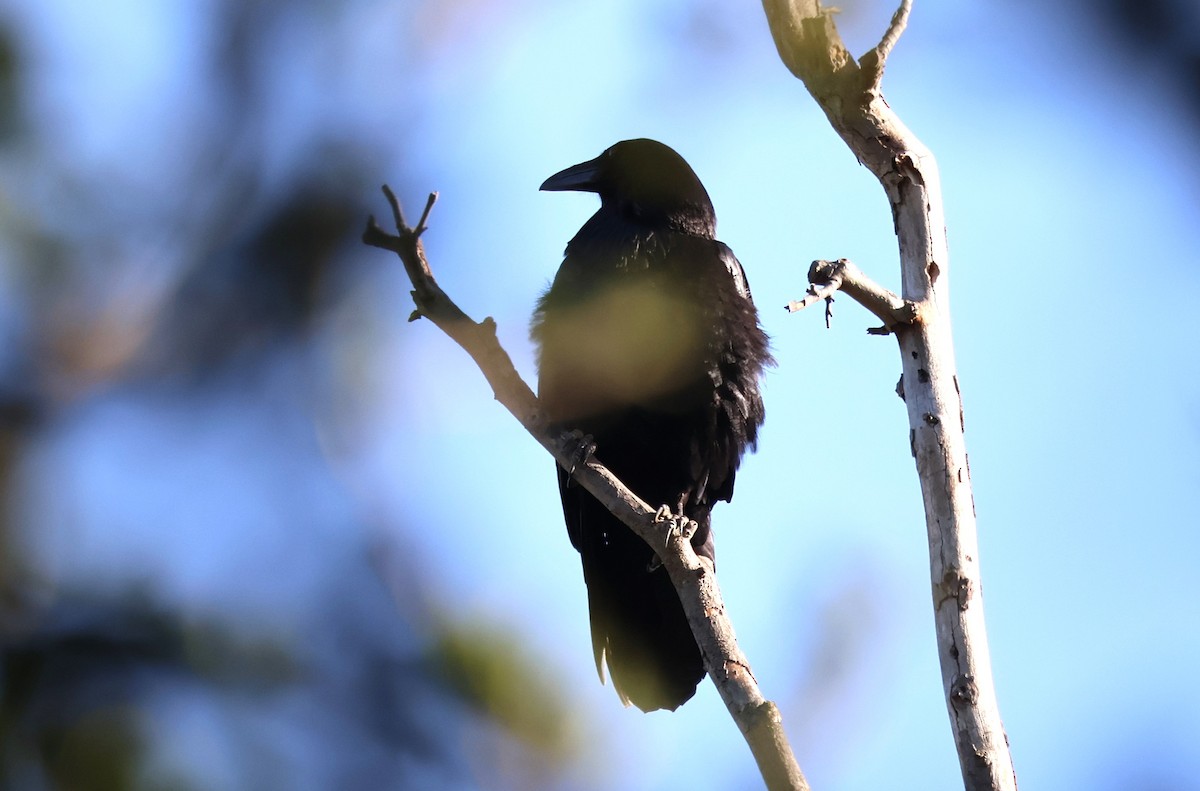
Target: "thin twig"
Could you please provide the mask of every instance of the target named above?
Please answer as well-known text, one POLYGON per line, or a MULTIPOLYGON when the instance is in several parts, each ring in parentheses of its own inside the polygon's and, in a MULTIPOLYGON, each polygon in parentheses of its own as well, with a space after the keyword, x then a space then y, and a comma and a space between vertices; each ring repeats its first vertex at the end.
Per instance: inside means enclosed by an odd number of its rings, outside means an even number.
POLYGON ((427 221, 431 211, 439 196, 439 192, 430 192, 421 216, 416 227, 413 232, 419 238, 428 228, 427 221))
MULTIPOLYGON (((402 209, 397 197, 391 189, 389 185, 385 184, 381 188, 389 205, 392 212, 395 226, 400 232, 401 236, 412 232, 405 222, 402 209)), ((374 224, 374 219, 372 216, 369 221, 374 224)), ((378 229, 381 234, 383 229, 378 229)))
POLYGON ((859 65, 862 69, 868 92, 878 93, 887 60, 905 28, 911 11, 912 4, 911 0, 903 0, 891 19, 889 26, 878 45, 863 55, 859 60, 859 65))
POLYGON ((880 42, 875 49, 878 53, 880 63, 884 65, 891 52, 907 25, 912 6, 912 0, 903 0, 892 18, 889 27, 880 42))
POLYGON ((834 293, 841 287, 841 281, 839 277, 824 285, 810 284, 803 299, 788 302, 785 308, 789 313, 798 312, 822 300, 832 302, 834 293))

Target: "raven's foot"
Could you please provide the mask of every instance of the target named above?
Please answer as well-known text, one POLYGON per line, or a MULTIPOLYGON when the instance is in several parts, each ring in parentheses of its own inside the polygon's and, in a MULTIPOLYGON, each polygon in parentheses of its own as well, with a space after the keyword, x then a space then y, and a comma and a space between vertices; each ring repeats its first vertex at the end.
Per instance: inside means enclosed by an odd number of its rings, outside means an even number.
MULTIPOLYGON (((663 505, 657 509, 654 518, 656 524, 668 523, 666 538, 664 546, 668 544, 673 537, 678 536, 689 542, 698 529, 698 523, 681 512, 677 513, 669 506, 663 505)), ((648 565, 648 571, 653 571, 663 564, 656 553, 648 565)))
POLYGON ((570 445, 569 454, 571 464, 567 471, 569 476, 573 476, 579 467, 584 466, 592 457, 597 447, 592 436, 577 429, 563 432, 561 439, 564 445, 570 445))

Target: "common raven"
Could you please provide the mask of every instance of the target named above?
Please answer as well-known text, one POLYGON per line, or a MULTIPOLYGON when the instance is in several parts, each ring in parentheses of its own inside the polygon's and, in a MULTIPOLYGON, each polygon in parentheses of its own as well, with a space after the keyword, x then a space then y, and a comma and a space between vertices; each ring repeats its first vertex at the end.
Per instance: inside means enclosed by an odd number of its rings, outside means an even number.
MULTIPOLYGON (((651 506, 667 505, 699 524, 691 542, 698 554, 714 559, 709 511, 717 500, 731 500, 736 472, 745 449, 754 447, 764 413, 758 378, 771 359, 741 265, 727 246, 715 239, 715 213, 708 194, 690 166, 673 149, 650 139, 619 141, 592 160, 565 169, 543 182, 541 190, 598 192, 602 205, 567 245, 564 261, 533 315, 532 334, 538 346, 539 396, 552 426, 591 436, 595 457, 651 506)), ((605 659, 620 699, 647 711, 676 708, 692 696, 706 671, 674 587, 649 546, 559 468, 558 481, 570 541, 580 553, 588 593, 593 651, 602 681, 605 659)))

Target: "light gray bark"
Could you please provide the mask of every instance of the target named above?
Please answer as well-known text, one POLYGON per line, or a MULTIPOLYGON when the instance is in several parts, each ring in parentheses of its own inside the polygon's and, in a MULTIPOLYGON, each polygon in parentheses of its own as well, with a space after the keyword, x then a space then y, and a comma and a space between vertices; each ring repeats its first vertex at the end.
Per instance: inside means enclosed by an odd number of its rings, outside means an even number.
POLYGON ((963 429, 963 411, 955 365, 949 307, 949 261, 939 177, 934 158, 883 99, 879 86, 886 58, 906 24, 912 2, 904 0, 879 45, 856 62, 841 42, 830 12, 813 0, 762 0, 780 56, 789 69, 803 81, 835 129, 862 164, 878 178, 890 202, 899 247, 902 289, 901 300, 874 285, 857 270, 824 263, 832 280, 815 279, 810 298, 792 306, 797 310, 840 287, 885 320, 884 329, 896 335, 902 360, 902 392, 908 409, 910 441, 925 505, 937 641, 946 700, 966 789, 1016 789, 1015 773, 998 709, 984 622, 975 513, 963 429))

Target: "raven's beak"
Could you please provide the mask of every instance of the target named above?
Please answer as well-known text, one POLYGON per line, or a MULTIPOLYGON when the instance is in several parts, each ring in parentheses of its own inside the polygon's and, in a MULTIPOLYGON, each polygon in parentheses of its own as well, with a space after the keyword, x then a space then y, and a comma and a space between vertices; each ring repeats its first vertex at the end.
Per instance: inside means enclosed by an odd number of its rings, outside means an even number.
POLYGON ((545 191, 583 191, 596 192, 600 180, 601 156, 591 160, 571 166, 551 176, 542 183, 540 190, 545 191))

